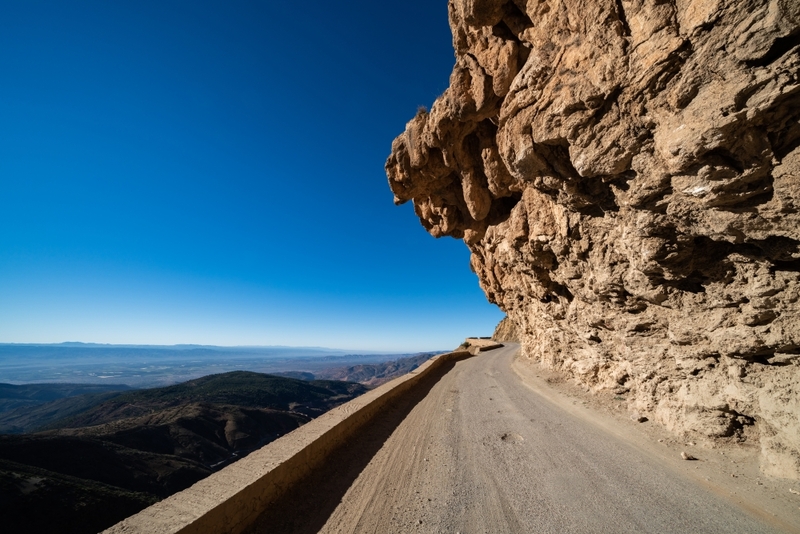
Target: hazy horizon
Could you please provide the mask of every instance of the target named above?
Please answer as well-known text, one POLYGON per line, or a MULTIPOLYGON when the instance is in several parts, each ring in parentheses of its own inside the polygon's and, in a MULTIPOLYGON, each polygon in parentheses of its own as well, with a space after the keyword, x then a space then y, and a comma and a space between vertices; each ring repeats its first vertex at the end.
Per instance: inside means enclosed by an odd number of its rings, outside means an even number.
POLYGON ((318 347, 230 347, 187 345, 167 346, 71 343, 47 344, 16 344, 0 343, 0 383, 19 385, 42 383, 121 384, 133 387, 153 387, 172 384, 204 376, 239 370, 267 373, 278 373, 294 371, 315 372, 328 368, 389 361, 422 353, 430 354, 444 352, 440 350, 419 351, 403 353, 333 349, 318 347))
POLYGON ((10 343, 53 343, 77 339, 116 344, 251 346, 264 345, 343 347, 355 350, 406 352, 456 346, 468 335, 489 335, 503 314, 487 301, 469 264, 469 250, 459 239, 434 239, 423 229, 410 204, 396 207, 383 169, 393 141, 420 105, 428 106, 448 87, 454 56, 446 2, 434 6, 423 0, 390 5, 363 0, 334 3, 312 0, 302 5, 244 0, 231 5, 199 0, 120 2, 31 0, 6 4, 0 22, 0 183, 0 340, 10 343))
POLYGON ((38 342, 10 342, 0 341, 0 346, 70 346, 74 345, 90 347, 115 347, 138 348, 177 348, 181 347, 227 349, 279 349, 283 348, 290 349, 317 350, 335 352, 342 352, 365 353, 406 354, 408 351, 387 351, 375 349, 357 349, 319 346, 273 345, 222 345, 187 343, 163 344, 141 343, 103 343, 79 341, 65 341, 44 343, 38 342))

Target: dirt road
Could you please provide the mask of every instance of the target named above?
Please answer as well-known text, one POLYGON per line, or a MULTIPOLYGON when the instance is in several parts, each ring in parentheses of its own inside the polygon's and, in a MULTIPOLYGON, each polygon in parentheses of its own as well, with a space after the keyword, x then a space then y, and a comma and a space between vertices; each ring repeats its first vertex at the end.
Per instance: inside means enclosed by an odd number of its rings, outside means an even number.
POLYGON ((264 517, 254 532, 392 533, 396 532, 453 533, 689 533, 749 533, 772 532, 776 530, 679 474, 656 463, 647 454, 562 409, 533 392, 511 368, 517 345, 510 345, 457 363, 406 409, 386 414, 386 429, 351 447, 351 453, 361 460, 343 459, 301 492, 287 498, 288 503, 264 517))

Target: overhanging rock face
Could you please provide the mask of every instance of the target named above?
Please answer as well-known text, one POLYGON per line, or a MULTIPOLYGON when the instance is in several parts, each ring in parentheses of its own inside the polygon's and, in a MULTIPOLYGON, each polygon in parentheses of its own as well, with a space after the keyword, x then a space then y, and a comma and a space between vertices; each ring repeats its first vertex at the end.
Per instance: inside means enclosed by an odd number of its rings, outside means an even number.
POLYGON ((428 112, 420 111, 395 141, 386 168, 397 204, 411 200, 423 225, 432 235, 463 238, 472 253, 471 263, 489 300, 504 310, 515 324, 526 354, 596 389, 610 389, 627 398, 630 407, 677 432, 697 432, 711 439, 753 440, 761 444, 764 473, 800 479, 800 74, 800 3, 795 0, 704 0, 652 1, 602 0, 450 0, 449 10, 456 60, 449 87, 428 112))

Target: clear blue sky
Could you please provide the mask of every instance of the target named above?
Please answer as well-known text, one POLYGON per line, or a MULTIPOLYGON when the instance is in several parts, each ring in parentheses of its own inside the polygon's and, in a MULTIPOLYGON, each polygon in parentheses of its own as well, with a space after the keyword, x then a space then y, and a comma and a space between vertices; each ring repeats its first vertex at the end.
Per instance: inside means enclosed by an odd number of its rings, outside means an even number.
POLYGON ((466 245, 453 239, 436 240, 423 231, 410 205, 394 207, 383 169, 392 141, 421 104, 428 106, 446 87, 454 61, 445 0, 304 2, 244 1, 15 1, 3 2, 0 33, 0 342, 196 343, 226 345, 290 345, 404 351, 453 348, 467 335, 489 335, 502 314, 487 302, 469 266, 466 245))

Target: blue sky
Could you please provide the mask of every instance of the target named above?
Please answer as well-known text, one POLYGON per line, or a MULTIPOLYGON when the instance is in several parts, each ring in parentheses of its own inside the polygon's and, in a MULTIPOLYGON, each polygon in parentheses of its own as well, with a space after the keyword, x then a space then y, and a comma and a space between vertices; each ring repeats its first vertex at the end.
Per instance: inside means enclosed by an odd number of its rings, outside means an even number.
POLYGON ((428 106, 446 87, 454 60, 445 1, 418 0, 398 3, 363 1, 289 3, 265 1, 21 1, 4 2, 0 33, 0 342, 197 343, 227 345, 293 345, 404 351, 451 348, 468 335, 489 335, 502 314, 486 301, 469 266, 466 245, 453 239, 436 240, 423 231, 410 206, 394 207, 383 169, 392 141, 421 104, 428 106))

